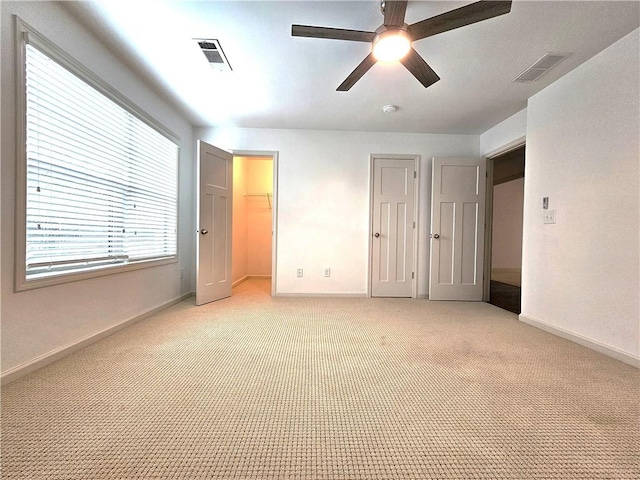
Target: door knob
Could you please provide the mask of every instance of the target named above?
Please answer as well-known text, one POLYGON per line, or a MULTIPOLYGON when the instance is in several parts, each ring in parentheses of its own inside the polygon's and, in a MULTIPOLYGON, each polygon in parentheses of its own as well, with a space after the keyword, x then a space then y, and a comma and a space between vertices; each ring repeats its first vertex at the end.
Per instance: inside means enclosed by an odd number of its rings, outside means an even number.
POLYGON ((440 237, 440 235, 438 234, 434 234, 433 233, 432 238, 437 239, 441 238, 440 237))
POLYGON ((207 229, 203 229, 199 232, 203 235, 204 235, 208 234, 208 230, 207 229))
POLYGON ((376 238, 380 237, 380 234, 379 233, 375 233, 374 235, 376 238))

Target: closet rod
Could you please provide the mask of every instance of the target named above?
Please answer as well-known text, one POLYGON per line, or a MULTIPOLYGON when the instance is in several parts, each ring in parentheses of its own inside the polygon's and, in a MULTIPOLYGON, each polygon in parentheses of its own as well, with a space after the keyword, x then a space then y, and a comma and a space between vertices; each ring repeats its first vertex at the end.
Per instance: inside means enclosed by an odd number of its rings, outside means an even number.
POLYGON ((272 193, 245 193, 244 197, 251 196, 263 196, 267 197, 269 205, 269 209, 271 209, 271 201, 272 193))

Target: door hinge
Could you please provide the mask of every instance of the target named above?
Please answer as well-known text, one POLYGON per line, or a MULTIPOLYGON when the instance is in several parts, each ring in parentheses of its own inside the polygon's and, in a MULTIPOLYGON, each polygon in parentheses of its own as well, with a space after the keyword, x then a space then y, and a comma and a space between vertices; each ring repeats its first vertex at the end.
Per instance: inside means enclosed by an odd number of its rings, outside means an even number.
POLYGON ((417 173, 415 170, 413 173, 413 177, 414 179, 417 178, 417 173))
POLYGON ((415 274, 416 273, 412 272, 412 279, 415 279, 415 274))
POLYGON ((416 227, 416 223, 414 220, 413 225, 413 229, 417 228, 416 227))

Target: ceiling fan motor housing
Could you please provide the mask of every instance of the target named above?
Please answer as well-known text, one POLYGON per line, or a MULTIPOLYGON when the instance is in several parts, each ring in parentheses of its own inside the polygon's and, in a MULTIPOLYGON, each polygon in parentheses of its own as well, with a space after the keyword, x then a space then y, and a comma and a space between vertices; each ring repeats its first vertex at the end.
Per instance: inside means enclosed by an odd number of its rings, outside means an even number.
POLYGON ((377 60, 384 61, 396 61, 405 56, 409 51, 411 47, 411 38, 406 29, 406 23, 402 28, 394 27, 390 28, 383 26, 376 30, 376 35, 372 42, 372 50, 377 60))

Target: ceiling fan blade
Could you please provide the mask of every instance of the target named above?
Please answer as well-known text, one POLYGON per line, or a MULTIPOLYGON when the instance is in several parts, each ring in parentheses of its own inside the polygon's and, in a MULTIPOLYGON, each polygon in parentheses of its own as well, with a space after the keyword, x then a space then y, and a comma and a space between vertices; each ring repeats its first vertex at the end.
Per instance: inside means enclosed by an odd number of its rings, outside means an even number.
POLYGON ((375 32, 370 32, 354 30, 342 29, 327 27, 323 27, 299 25, 292 25, 292 36, 319 38, 354 41, 367 42, 372 42, 375 36, 375 32))
POLYGON ((400 61, 414 76, 422 85, 426 88, 440 80, 440 78, 419 54, 412 47, 408 54, 402 59, 400 61))
POLYGON ((421 39, 481 21, 505 14, 510 12, 512 1, 479 1, 465 6, 413 24, 408 27, 408 32, 413 41, 421 39))
POLYGON ((384 0, 384 25, 387 27, 402 27, 405 22, 404 22, 407 4, 407 1, 398 1, 384 0))
POLYGON ((355 69, 345 80, 337 89, 337 91, 347 91, 369 70, 377 61, 371 52, 355 69))

